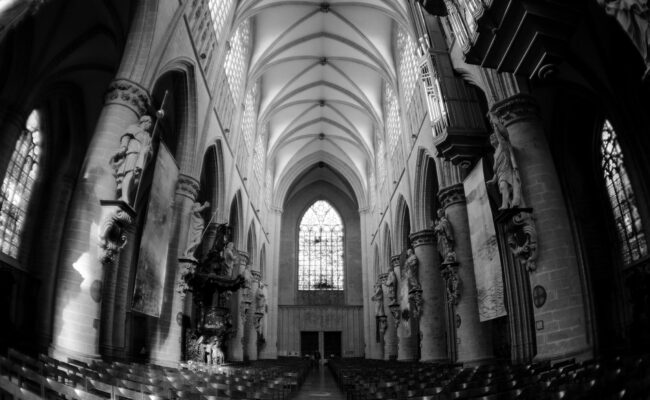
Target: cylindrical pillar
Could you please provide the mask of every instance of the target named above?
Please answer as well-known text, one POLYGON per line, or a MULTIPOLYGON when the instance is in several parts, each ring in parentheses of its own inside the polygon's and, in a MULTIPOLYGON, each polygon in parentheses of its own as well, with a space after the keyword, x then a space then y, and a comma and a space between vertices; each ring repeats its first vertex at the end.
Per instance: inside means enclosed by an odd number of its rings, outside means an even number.
MULTIPOLYGON (((55 301, 52 352, 55 356, 64 358, 68 356, 91 359, 99 358, 99 339, 102 287, 103 283, 104 267, 99 259, 99 236, 102 225, 112 211, 100 205, 100 200, 116 199, 116 184, 109 163, 109 159, 119 147, 120 138, 126 127, 137 122, 138 118, 143 115, 150 98, 147 90, 132 82, 118 79, 110 85, 106 104, 101 113, 94 136, 89 146, 72 201, 63 241, 61 262, 59 268, 55 301)), ((116 268, 116 265, 107 264, 107 268, 116 268)))
MULTIPOLYGON (((241 288, 231 296, 231 315, 235 331, 228 343, 228 361, 244 361, 244 328, 248 310, 247 309, 247 301, 244 291, 247 289, 241 288)), ((246 251, 239 250, 239 255, 238 259, 239 263, 237 269, 233 268, 233 278, 237 273, 241 274, 244 270, 249 261, 249 257, 246 251)))
POLYGON ((252 302, 245 323, 244 350, 245 354, 244 355, 246 359, 253 361, 258 359, 257 332, 257 317, 256 313, 258 310, 256 301, 261 277, 259 271, 252 271, 253 279, 251 283, 250 293, 252 302))
POLYGON ((387 329, 384 335, 384 343, 385 347, 384 352, 384 358, 387 360, 396 360, 398 353, 398 340, 397 333, 399 317, 399 312, 395 313, 392 306, 399 310, 399 305, 398 300, 395 296, 399 282, 399 255, 397 256, 391 257, 388 275, 386 285, 383 285, 385 302, 384 301, 385 312, 387 316, 387 329), (393 276, 391 279, 391 273, 393 276), (391 284, 395 287, 390 286, 391 284))
POLYGON ((434 232, 429 228, 412 234, 410 238, 416 256, 419 262, 419 280, 422 290, 422 309, 419 323, 421 338, 421 348, 420 361, 431 362, 437 362, 447 359, 446 340, 445 331, 446 327, 445 318, 445 306, 443 281, 439 273, 440 261, 435 249, 434 232))
POLYGON ((456 258, 458 264, 457 273, 460 289, 454 303, 454 314, 455 327, 448 327, 456 330, 457 361, 465 363, 478 363, 493 358, 493 352, 490 321, 480 323, 479 316, 475 278, 466 201, 462 184, 456 184, 441 190, 439 194, 440 202, 453 228, 456 258))
POLYGON ((198 196, 200 186, 198 180, 190 176, 181 174, 178 181, 176 191, 176 198, 174 202, 174 214, 175 218, 168 252, 167 269, 167 278, 165 282, 163 311, 154 327, 155 332, 152 336, 156 342, 151 351, 151 361, 159 365, 174 366, 179 362, 182 354, 182 340, 184 296, 179 290, 179 285, 184 269, 188 268, 188 264, 179 262, 178 257, 184 253, 187 245, 178 245, 178 243, 187 243, 193 204, 198 196))
POLYGON ((558 176, 544 131, 535 99, 530 95, 518 94, 493 105, 492 110, 501 120, 506 127, 519 169, 525 205, 533 209, 534 222, 537 232, 537 253, 536 270, 529 274, 531 289, 539 285, 547 294, 547 301, 539 308, 534 308, 537 348, 537 359, 577 356, 588 357, 592 351, 592 346, 587 339, 587 315, 584 304, 584 296, 576 251, 567 210, 558 176))
POLYGON ((405 278, 405 275, 401 269, 400 259, 402 255, 395 255, 390 258, 398 277, 397 292, 397 304, 399 304, 399 313, 395 314, 392 308, 393 315, 396 319, 397 325, 398 348, 397 357, 397 361, 414 361, 418 359, 419 336, 418 318, 414 316, 410 305, 409 290, 409 280, 405 278), (403 312, 408 310, 408 313, 403 312))

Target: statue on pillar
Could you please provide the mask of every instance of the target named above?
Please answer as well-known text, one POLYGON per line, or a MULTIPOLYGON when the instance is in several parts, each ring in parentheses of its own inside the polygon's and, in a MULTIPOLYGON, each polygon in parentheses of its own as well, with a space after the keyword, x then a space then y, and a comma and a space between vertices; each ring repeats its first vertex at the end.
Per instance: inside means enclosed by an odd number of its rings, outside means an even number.
POLYGON ((140 119, 138 124, 133 124, 129 126, 121 137, 119 150, 111 157, 109 162, 112 167, 117 186, 116 194, 118 199, 131 206, 133 206, 136 200, 135 197, 142 173, 153 155, 153 150, 151 133, 152 125, 152 118, 147 115, 143 115, 140 119))
POLYGON ((648 7, 647 0, 597 0, 597 3, 604 9, 607 14, 615 17, 618 22, 635 46, 645 62, 646 68, 643 79, 646 80, 650 72, 650 11, 648 7))
POLYGON ((398 281, 397 276, 392 267, 388 273, 385 286, 387 287, 388 296, 389 304, 393 304, 396 303, 397 297, 397 287, 398 281))
POLYGON ((456 262, 456 254, 454 250, 454 244, 455 246, 453 228, 444 211, 441 207, 437 212, 438 217, 433 224, 433 230, 437 240, 437 248, 442 258, 443 263, 447 264, 456 262))
POLYGON ((407 250, 407 258, 404 264, 405 277, 408 283, 409 292, 414 289, 421 289, 420 285, 418 281, 418 269, 419 261, 414 253, 413 249, 409 248, 407 250))
POLYGON ((266 284, 260 281, 259 286, 257 293, 257 297, 256 312, 259 313, 265 314, 267 311, 266 284))
POLYGON ((515 158, 512 146, 509 140, 507 131, 501 120, 498 118, 494 112, 490 112, 489 115, 494 131, 490 138, 490 142, 495 149, 493 169, 494 177, 485 183, 490 184, 498 184, 498 188, 501 195, 501 205, 498 210, 504 210, 510 208, 516 208, 522 206, 522 194, 521 182, 518 169, 518 165, 515 158))
POLYGON ((379 317, 381 316, 385 316, 384 308, 383 293, 381 282, 378 281, 374 286, 375 292, 371 299, 375 302, 375 316, 379 317))
POLYGON ((202 206, 199 202, 195 202, 192 206, 191 211, 190 229, 188 237, 188 245, 182 257, 189 259, 194 258, 194 254, 196 250, 201 242, 205 226, 205 221, 202 214, 204 210, 210 207, 210 203, 206 201, 202 206))
POLYGON ((222 268, 220 274, 228 277, 232 277, 232 272, 236 261, 238 260, 238 256, 234 247, 234 242, 228 242, 228 243, 223 251, 223 259, 222 268))

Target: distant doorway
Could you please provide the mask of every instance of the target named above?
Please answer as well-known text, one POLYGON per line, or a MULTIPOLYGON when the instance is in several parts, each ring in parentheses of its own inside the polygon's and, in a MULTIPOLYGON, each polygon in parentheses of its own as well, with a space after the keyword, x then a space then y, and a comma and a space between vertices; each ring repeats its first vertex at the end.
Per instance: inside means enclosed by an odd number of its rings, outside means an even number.
POLYGON ((341 358, 341 349, 342 345, 341 336, 341 331, 329 331, 324 333, 324 357, 329 359, 330 358, 341 358))
POLYGON ((311 355, 315 354, 319 349, 319 332, 315 331, 301 331, 301 356, 311 355))

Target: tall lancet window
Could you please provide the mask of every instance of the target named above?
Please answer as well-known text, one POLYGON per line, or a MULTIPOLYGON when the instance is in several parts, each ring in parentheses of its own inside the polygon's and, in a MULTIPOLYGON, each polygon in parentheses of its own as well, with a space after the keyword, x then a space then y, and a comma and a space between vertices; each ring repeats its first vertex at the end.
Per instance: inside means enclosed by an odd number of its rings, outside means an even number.
POLYGON ((341 217, 331 204, 323 200, 318 200, 307 210, 300 221, 299 232, 299 281, 298 290, 343 290, 344 277, 343 268, 343 244, 344 230, 341 217))
POLYGON ((601 140, 602 166, 606 183, 607 192, 614 216, 621 254, 624 264, 627 266, 648 255, 648 249, 642 222, 637 205, 637 201, 628 175, 624 165, 623 156, 616 134, 610 122, 606 120, 603 126, 601 140))
POLYGON ((39 113, 34 110, 28 118, 24 129, 17 141, 2 183, 0 198, 0 248, 3 253, 17 259, 20 243, 20 239, 25 222, 27 209, 31 197, 33 186, 38 174, 38 166, 41 150, 41 123, 39 113))

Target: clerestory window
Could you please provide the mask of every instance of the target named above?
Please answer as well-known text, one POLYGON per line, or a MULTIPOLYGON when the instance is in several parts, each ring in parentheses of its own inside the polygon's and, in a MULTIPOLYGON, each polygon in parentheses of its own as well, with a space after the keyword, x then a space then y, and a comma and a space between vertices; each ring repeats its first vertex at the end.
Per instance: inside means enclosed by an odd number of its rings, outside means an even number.
POLYGON ((648 255, 648 249, 642 222, 638 209, 636 197, 624 164, 623 154, 619 145, 616 134, 610 122, 606 120, 602 128, 601 141, 602 168, 604 174, 609 201, 613 212, 620 251, 624 265, 627 266, 648 255))
POLYGON ((40 116, 37 111, 33 111, 28 118, 25 127, 17 141, 5 174, 0 191, 0 248, 3 253, 17 259, 20 246, 20 241, 25 222, 27 210, 39 169, 39 163, 41 152, 41 123, 40 116))
POLYGON ((344 229, 340 215, 327 201, 318 200, 304 213, 299 226, 299 250, 298 254, 299 264, 299 270, 298 289, 307 291, 316 290, 343 290, 344 278, 343 247, 344 229))

